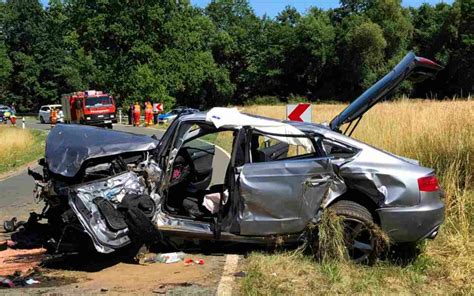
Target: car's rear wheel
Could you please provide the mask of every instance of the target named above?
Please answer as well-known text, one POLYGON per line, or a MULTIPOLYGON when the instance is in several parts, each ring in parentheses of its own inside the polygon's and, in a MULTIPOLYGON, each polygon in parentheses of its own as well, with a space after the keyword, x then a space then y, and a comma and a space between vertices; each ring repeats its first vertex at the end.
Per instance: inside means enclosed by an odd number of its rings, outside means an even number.
POLYGON ((337 215, 343 217, 344 229, 344 240, 349 257, 356 263, 372 264, 375 263, 379 253, 377 233, 375 233, 374 228, 375 224, 372 216, 368 209, 361 205, 355 202, 346 200, 342 200, 337 202, 329 207, 337 215))
POLYGON ((45 121, 43 117, 44 116, 40 116, 40 123, 43 124, 45 123, 45 121))

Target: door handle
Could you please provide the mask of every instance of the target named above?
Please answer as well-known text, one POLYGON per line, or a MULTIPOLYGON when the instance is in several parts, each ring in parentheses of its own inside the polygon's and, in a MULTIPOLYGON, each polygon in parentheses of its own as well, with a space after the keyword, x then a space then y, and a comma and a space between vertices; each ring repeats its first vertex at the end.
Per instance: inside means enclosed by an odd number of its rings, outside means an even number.
POLYGON ((310 178, 306 181, 306 183, 307 185, 312 187, 317 186, 324 183, 328 182, 330 179, 330 177, 328 176, 315 176, 310 178))

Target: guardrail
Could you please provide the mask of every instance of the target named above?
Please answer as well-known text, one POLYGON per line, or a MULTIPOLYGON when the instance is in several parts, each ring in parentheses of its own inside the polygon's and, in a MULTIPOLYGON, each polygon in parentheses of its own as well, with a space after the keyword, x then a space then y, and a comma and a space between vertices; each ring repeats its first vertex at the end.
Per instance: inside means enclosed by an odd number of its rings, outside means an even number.
POLYGON ((22 116, 29 117, 38 117, 38 113, 18 113, 18 112, 14 114, 18 117, 24 117, 22 116))
MULTIPOLYGON (((19 113, 15 113, 15 115, 18 121, 22 120, 22 127, 25 128, 25 117, 31 117, 38 118, 38 113, 26 112, 23 112, 19 113)), ((123 112, 119 109, 117 113, 118 113, 118 118, 119 123, 123 123, 127 124, 129 116, 123 112)), ((142 120, 144 120, 144 116, 141 116, 142 120)))

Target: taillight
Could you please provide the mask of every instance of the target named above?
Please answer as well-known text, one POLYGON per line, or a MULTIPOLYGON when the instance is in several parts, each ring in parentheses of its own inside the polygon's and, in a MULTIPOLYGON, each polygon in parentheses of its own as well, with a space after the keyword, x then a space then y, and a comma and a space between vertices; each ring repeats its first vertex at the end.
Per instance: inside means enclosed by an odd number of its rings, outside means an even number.
POLYGON ((422 191, 427 192, 431 192, 439 190, 439 186, 438 179, 434 176, 427 176, 425 177, 419 178, 418 181, 419 190, 422 191))

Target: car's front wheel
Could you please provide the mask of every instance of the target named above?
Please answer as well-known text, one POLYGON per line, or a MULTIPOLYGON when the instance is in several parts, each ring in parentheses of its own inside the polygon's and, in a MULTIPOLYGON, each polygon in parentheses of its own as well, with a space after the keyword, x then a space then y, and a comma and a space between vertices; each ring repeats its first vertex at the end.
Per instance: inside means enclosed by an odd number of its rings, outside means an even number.
POLYGON ((379 233, 377 233, 375 224, 372 216, 368 209, 361 205, 355 202, 347 200, 342 200, 335 203, 329 207, 335 214, 343 218, 344 230, 344 242, 349 256, 354 262, 359 263, 371 264, 375 263, 380 252, 380 240, 379 233))

